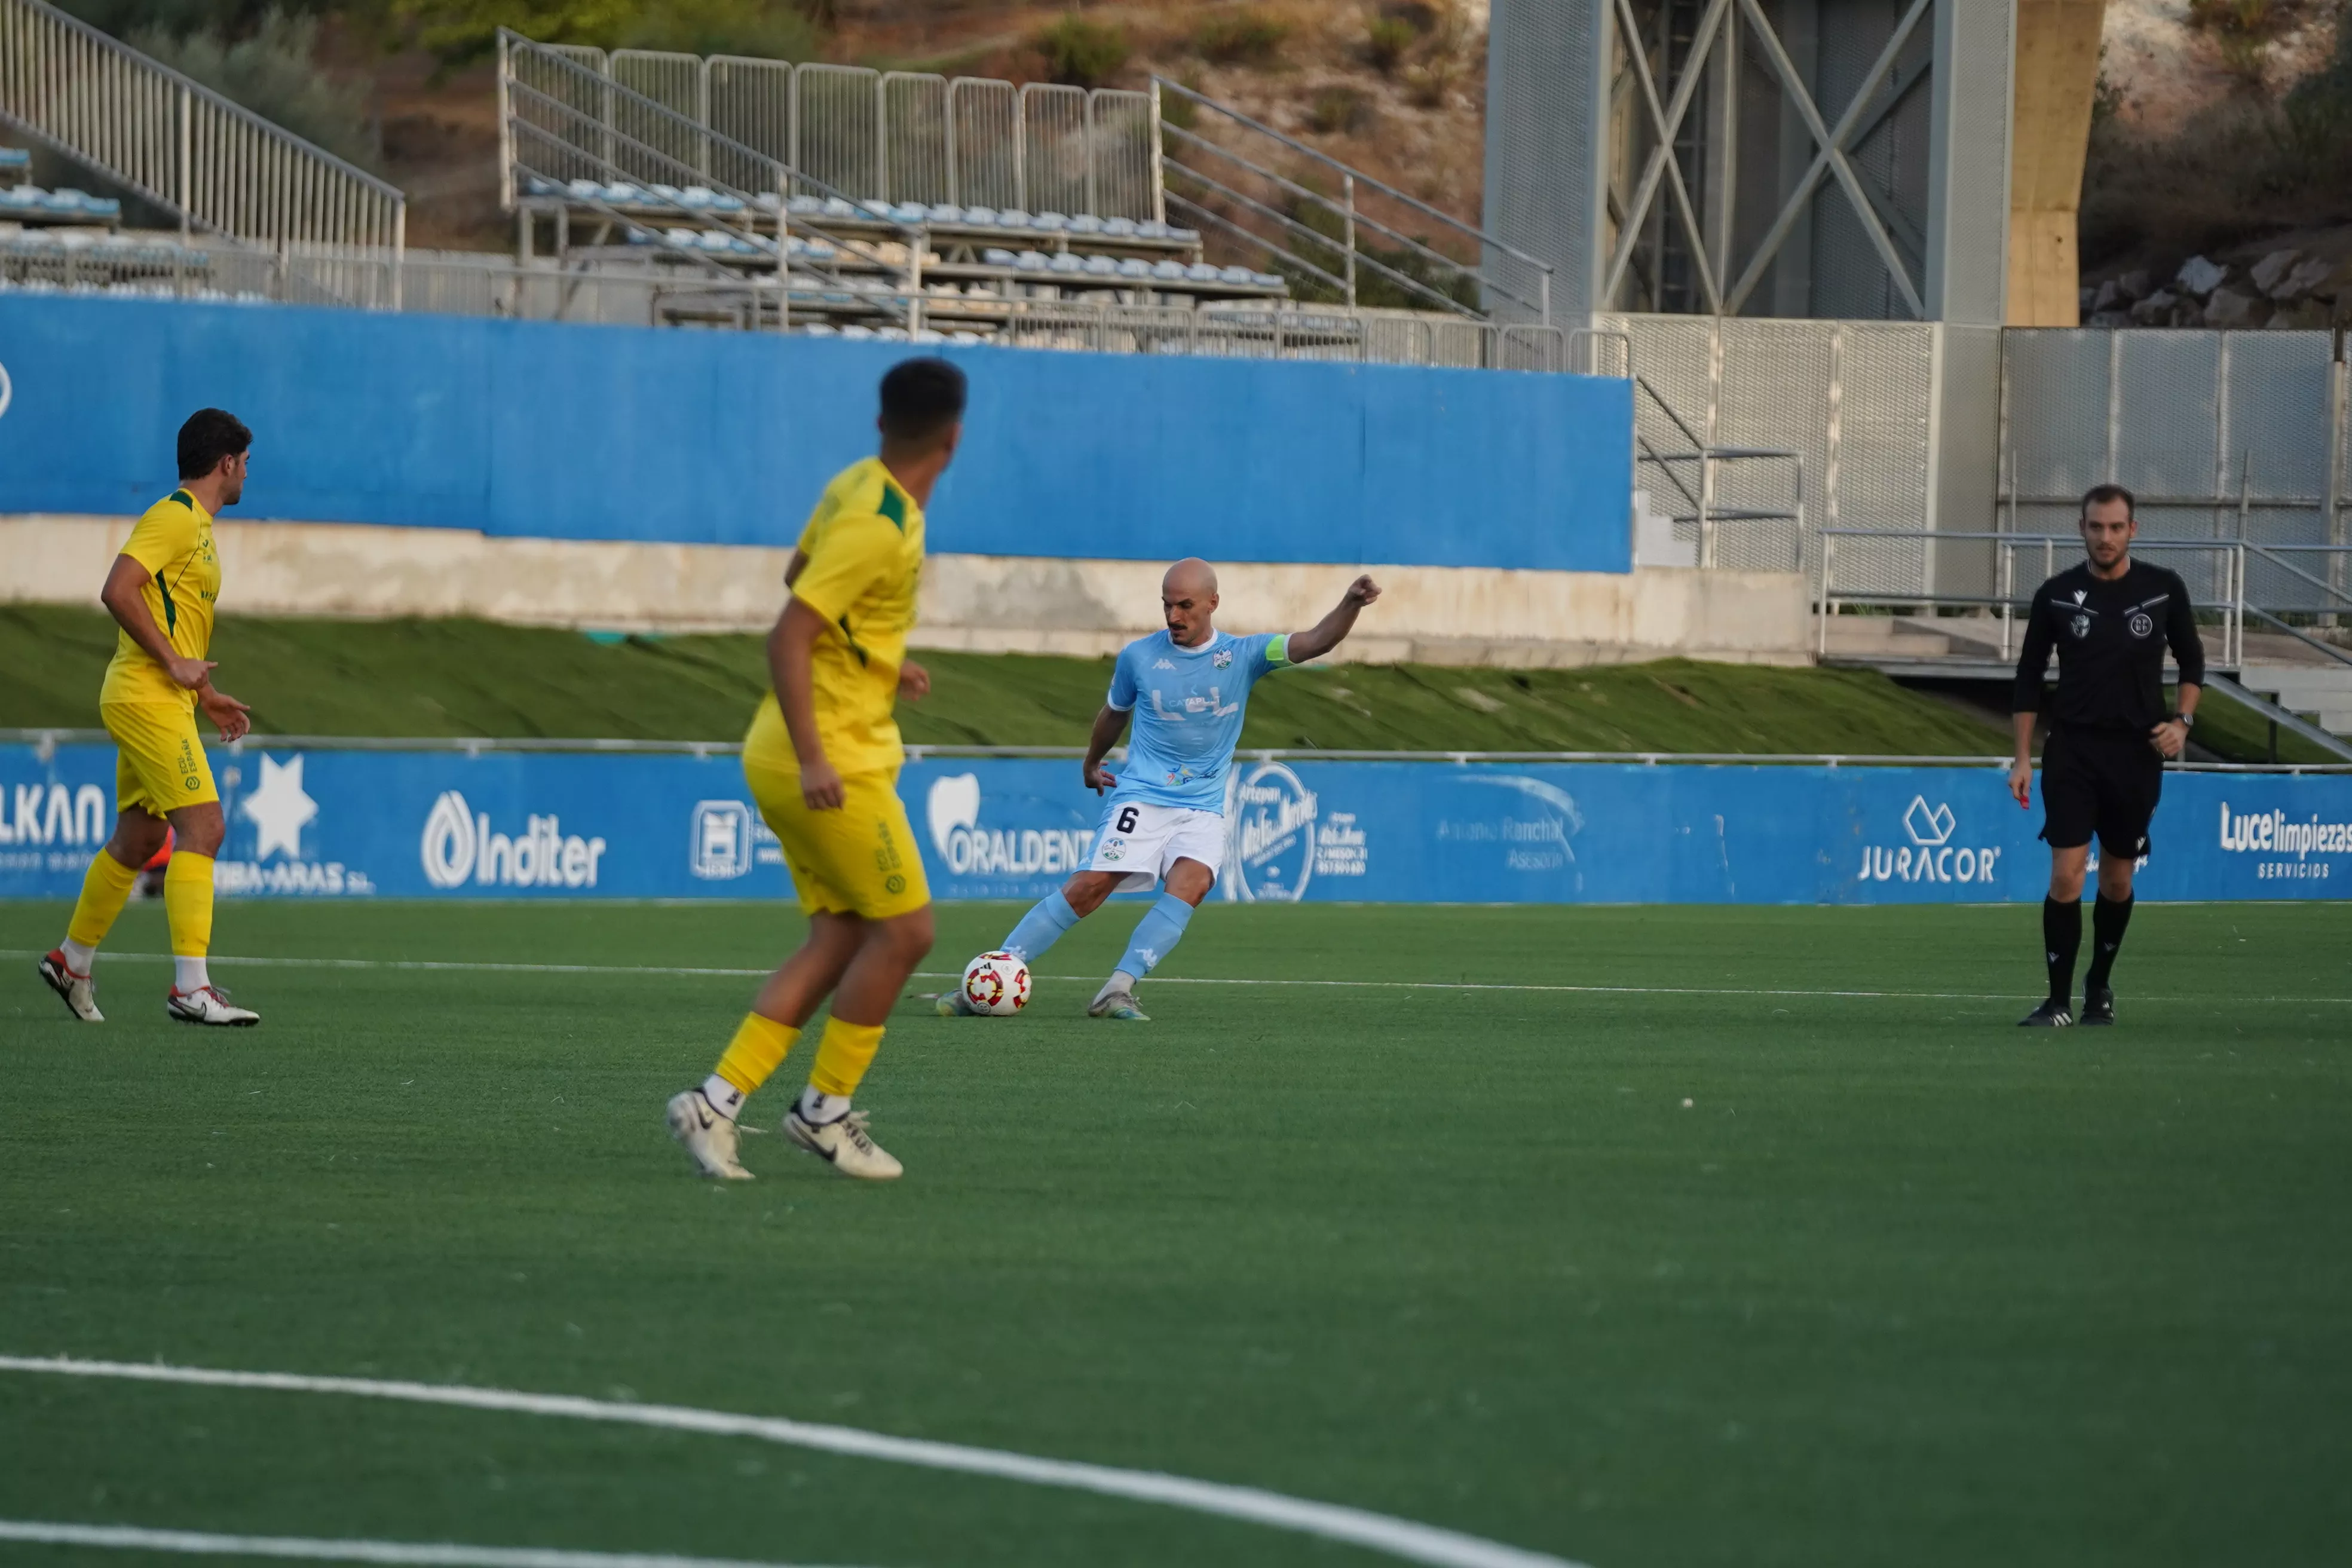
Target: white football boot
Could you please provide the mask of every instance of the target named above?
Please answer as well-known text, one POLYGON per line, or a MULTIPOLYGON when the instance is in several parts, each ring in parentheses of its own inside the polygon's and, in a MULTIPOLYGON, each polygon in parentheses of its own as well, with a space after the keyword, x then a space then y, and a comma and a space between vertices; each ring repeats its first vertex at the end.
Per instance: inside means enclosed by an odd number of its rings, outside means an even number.
POLYGON ((735 1121, 720 1114, 710 1104, 700 1089, 689 1089, 673 1097, 667 1106, 667 1122, 673 1138, 685 1148, 703 1175, 721 1180, 751 1180, 754 1175, 738 1163, 739 1130, 735 1121))
POLYGON ((797 1106, 785 1117, 782 1130, 792 1142, 828 1161, 843 1173, 866 1180, 884 1181, 895 1179, 903 1173, 902 1163, 874 1142, 866 1130, 866 1113, 854 1110, 831 1121, 814 1124, 803 1119, 797 1106))
POLYGON ((103 1021, 103 1016, 96 1004, 94 980, 91 975, 73 973, 60 948, 52 951, 38 961, 37 968, 42 978, 63 1000, 74 1016, 82 1021, 95 1023, 103 1021))
POLYGON ((258 1013, 232 1004, 225 991, 208 984, 190 993, 182 993, 175 988, 167 993, 167 1015, 173 1019, 193 1024, 217 1026, 252 1026, 259 1022, 258 1013))

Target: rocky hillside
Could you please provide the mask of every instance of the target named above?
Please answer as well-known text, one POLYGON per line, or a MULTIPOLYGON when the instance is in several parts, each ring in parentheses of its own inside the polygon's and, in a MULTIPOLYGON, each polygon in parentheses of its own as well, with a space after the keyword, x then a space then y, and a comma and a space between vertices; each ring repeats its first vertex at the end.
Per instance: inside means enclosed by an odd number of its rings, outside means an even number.
POLYGON ((2222 260, 2193 256, 2168 278, 2138 266, 2082 289, 2084 324, 2096 327, 2179 327, 2312 329, 2352 326, 2352 228, 2338 228, 2304 237, 2300 244, 2255 244, 2225 253, 2222 260))

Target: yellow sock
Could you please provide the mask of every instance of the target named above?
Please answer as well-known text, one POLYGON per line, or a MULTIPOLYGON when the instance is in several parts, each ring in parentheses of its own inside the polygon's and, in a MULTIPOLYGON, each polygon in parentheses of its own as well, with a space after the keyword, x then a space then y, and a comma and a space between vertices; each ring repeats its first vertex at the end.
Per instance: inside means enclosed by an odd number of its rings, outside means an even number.
POLYGON ((845 1097, 853 1095, 873 1060, 885 1030, 883 1026, 865 1026, 847 1023, 837 1017, 829 1017, 819 1045, 809 1081, 823 1093, 845 1097))
POLYGON ((213 922, 215 862, 211 857, 177 849, 169 860, 165 873, 163 895, 172 948, 174 957, 201 958, 207 956, 213 922))
POLYGON ((121 913, 139 874, 139 868, 125 866, 101 847, 86 871, 82 887, 68 929, 68 940, 88 948, 99 945, 121 913))
POLYGON ((801 1031, 755 1013, 746 1015, 715 1069, 716 1075, 747 1096, 757 1089, 778 1068, 801 1031))

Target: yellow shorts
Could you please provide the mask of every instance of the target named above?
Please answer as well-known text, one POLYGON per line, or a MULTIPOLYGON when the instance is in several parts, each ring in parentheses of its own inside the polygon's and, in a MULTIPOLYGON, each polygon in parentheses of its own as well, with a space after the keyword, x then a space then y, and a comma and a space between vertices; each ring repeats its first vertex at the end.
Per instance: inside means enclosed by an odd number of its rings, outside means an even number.
POLYGON ((921 909, 930 902, 927 879, 907 813, 895 790, 897 769, 843 775, 845 804, 838 809, 814 813, 804 805, 798 771, 774 767, 747 753, 745 776, 764 819, 780 841, 803 913, 852 913, 866 919, 888 919, 921 909))
POLYGON ((198 734, 194 710, 171 703, 101 703, 101 721, 118 747, 117 811, 136 807, 160 818, 181 807, 218 801, 218 793, 198 734))

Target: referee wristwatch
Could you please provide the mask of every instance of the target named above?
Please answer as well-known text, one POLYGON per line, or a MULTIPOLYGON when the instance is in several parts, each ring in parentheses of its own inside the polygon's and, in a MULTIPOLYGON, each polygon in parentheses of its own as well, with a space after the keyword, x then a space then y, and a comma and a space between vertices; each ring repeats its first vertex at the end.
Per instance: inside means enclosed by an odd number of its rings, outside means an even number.
POLYGON ((2167 721, 2179 723, 2186 731, 2194 730, 2194 713, 2176 712, 2168 717, 2167 721))

